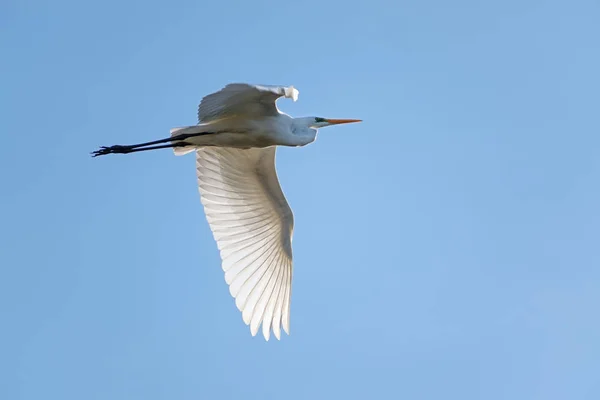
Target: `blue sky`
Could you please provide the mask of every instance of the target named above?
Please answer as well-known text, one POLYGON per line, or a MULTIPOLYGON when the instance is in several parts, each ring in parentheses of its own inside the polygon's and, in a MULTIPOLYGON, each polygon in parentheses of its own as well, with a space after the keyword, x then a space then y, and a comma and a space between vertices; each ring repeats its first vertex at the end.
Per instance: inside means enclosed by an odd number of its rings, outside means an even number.
POLYGON ((598 399, 600 359, 600 218, 599 23, 600 5, 594 1, 442 1, 296 2, 102 1, 7 1, 0 4, 0 108, 2 203, 0 210, 0 399, 305 399, 309 398, 498 399, 598 399), (196 123, 196 108, 201 97, 232 81, 294 85, 300 90, 299 102, 282 101, 279 106, 290 115, 364 119, 364 123, 323 129, 316 142, 302 149, 280 149, 277 164, 282 186, 296 216, 294 243, 295 264, 290 336, 268 342, 250 335, 225 285, 217 248, 205 220, 196 185, 193 155, 176 158, 170 150, 93 159, 88 154, 100 145, 125 144, 163 138, 172 127, 196 123))

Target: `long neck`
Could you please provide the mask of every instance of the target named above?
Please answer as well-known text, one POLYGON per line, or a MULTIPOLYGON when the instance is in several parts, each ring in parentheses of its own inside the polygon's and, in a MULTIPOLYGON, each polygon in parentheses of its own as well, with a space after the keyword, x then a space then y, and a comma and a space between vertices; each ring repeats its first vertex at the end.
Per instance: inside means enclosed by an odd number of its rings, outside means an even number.
POLYGON ((291 136, 290 140, 290 146, 303 146, 308 144, 312 142, 316 139, 317 130, 310 127, 310 123, 314 122, 314 118, 294 118, 291 127, 292 138, 291 136))

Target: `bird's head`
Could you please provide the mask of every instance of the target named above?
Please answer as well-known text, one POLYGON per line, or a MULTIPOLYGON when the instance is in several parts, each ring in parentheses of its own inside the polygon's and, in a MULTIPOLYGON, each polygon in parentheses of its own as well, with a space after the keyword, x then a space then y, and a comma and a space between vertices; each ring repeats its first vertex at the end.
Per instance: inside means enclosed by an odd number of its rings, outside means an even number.
POLYGON ((330 119, 318 117, 309 117, 308 121, 310 127, 316 129, 339 124, 351 123, 362 122, 362 120, 354 119, 330 119))

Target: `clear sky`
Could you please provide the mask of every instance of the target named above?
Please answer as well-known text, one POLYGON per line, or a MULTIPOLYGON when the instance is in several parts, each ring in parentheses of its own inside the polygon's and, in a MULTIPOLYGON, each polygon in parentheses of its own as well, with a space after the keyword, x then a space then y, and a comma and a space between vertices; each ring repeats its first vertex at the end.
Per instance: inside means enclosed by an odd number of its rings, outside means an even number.
POLYGON ((0 220, 0 398, 8 400, 73 399, 388 399, 600 399, 600 96, 600 3, 596 1, 343 1, 75 1, 3 0, 0 4, 0 177, 2 181, 0 220), (252 337, 227 290, 216 249, 197 192, 193 154, 176 158, 170 150, 91 159, 89 153, 101 145, 126 144, 166 137, 171 127, 196 123, 196 108, 201 97, 233 81, 297 86, 299 102, 281 101, 278 106, 290 115, 364 119, 364 123, 322 129, 316 142, 302 149, 279 149, 277 163, 281 184, 295 215, 294 253, 295 259, 290 336, 267 342, 260 336, 252 337))

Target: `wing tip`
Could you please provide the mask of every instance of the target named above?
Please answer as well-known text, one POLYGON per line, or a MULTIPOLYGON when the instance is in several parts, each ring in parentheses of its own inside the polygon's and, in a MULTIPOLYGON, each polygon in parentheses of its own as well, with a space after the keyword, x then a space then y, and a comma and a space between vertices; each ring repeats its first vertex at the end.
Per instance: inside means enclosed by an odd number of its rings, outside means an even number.
POLYGON ((287 334, 288 335, 290 335, 290 331, 289 320, 287 320, 283 322, 282 326, 284 330, 287 334))
POLYGON ((289 86, 288 91, 287 89, 286 97, 291 98, 295 103, 298 99, 299 95, 299 91, 293 86, 289 86))
MULTIPOLYGON (((249 325, 250 331, 252 337, 256 337, 259 331, 262 330, 262 335, 267 343, 269 342, 271 337, 271 331, 273 332, 273 336, 278 340, 276 341, 281 341, 281 331, 278 329, 272 328, 270 324, 266 326, 264 320, 261 325, 260 323, 254 327, 250 322, 243 321, 248 325, 249 325), (260 328, 262 324, 262 329, 260 328)), ((284 331, 286 332, 288 336, 290 335, 289 331, 289 327, 283 326, 284 331)))

